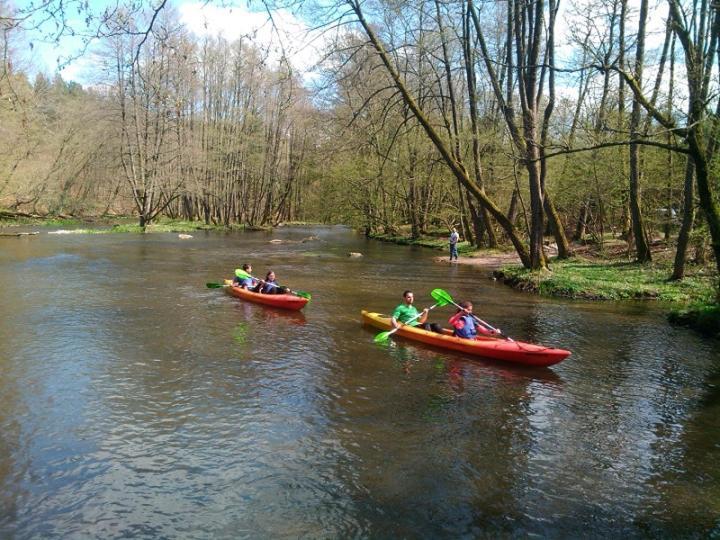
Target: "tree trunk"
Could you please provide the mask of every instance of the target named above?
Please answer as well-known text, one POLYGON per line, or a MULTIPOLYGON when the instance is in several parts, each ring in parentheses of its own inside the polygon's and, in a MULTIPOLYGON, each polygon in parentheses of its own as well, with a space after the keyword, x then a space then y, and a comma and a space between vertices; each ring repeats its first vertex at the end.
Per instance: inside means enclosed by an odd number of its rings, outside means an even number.
POLYGON ((670 280, 681 280, 684 278, 687 249, 695 218, 694 193, 694 163, 691 157, 688 155, 686 164, 684 188, 683 217, 681 228, 679 232, 672 276, 670 280))
MULTIPOLYGON (((652 257, 642 214, 640 198, 640 146, 633 142, 630 146, 630 162, 629 203, 636 249, 637 262, 644 263, 651 261, 652 257)), ((639 86, 642 87, 642 80, 644 56, 645 33, 648 5, 648 0, 641 0, 639 23, 636 50, 635 78, 639 86)), ((639 135, 641 105, 637 96, 633 100, 630 130, 632 140, 637 140, 639 135)))
POLYGON ((405 103, 413 113, 453 174, 477 199, 492 215, 504 230, 513 244, 523 265, 527 267, 531 267, 531 258, 515 227, 508 221, 503 213, 469 177, 464 167, 454 159, 453 155, 417 103, 400 77, 384 47, 364 16, 361 5, 358 0, 348 0, 349 5, 356 15, 368 38, 372 44, 402 97, 405 103))

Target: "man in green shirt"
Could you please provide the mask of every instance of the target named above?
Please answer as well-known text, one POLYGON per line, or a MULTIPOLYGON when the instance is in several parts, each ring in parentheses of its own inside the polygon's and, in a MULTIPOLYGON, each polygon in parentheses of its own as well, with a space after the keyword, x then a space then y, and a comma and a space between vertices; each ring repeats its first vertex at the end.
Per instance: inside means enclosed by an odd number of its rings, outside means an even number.
POLYGON ((418 312, 417 308, 413 305, 414 299, 414 293, 407 289, 403 294, 403 303, 397 306, 392 315, 391 322, 393 329, 405 324, 412 326, 419 326, 425 330, 430 330, 438 333, 442 333, 442 328, 436 323, 426 323, 428 315, 429 309, 425 308, 422 312, 418 312))

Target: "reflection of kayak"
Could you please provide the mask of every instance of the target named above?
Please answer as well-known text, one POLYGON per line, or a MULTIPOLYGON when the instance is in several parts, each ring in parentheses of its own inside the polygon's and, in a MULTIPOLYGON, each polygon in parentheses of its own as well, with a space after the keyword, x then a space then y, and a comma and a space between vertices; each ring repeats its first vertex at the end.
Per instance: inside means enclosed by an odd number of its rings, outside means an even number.
MULTIPOLYGON (((570 355, 571 351, 499 338, 482 336, 474 340, 460 338, 453 336, 450 330, 445 330, 446 333, 442 334, 424 330, 417 327, 403 326, 395 333, 403 337, 447 349, 463 352, 468 354, 526 365, 537 366, 548 366, 558 363, 570 355)), ((389 317, 373 312, 362 310, 363 323, 385 330, 392 329, 389 317)))
POLYGON ((284 309, 295 310, 300 310, 307 304, 308 299, 291 294, 263 294, 249 291, 237 286, 233 286, 231 280, 225 280, 225 289, 229 294, 248 301, 284 309))

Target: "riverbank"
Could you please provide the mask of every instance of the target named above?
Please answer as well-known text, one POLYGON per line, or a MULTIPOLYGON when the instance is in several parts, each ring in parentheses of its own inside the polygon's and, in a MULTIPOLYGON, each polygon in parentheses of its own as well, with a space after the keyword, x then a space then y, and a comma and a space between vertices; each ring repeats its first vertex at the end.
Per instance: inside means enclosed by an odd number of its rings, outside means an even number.
MULTIPOLYGON (((592 300, 650 300, 662 302, 668 308, 668 318, 674 323, 688 326, 707 335, 720 337, 720 308, 715 300, 718 277, 713 265, 708 263, 702 265, 691 263, 687 265, 685 278, 680 281, 670 281, 675 250, 662 242, 653 243, 653 263, 637 264, 628 257, 627 243, 619 239, 607 239, 601 250, 596 245, 579 243, 572 246, 575 256, 567 260, 555 260, 551 249, 549 269, 537 272, 523 268, 515 251, 489 250, 474 251, 466 242, 461 246, 459 260, 450 263, 448 255, 434 258, 437 263, 467 265, 488 269, 493 277, 516 289, 540 295, 592 300)), ((447 239, 427 238, 412 240, 406 237, 391 237, 380 235, 376 239, 407 245, 418 245, 439 250, 447 250, 447 239)))
POLYGON ((0 227, 8 228, 32 226, 45 227, 58 227, 63 228, 63 232, 78 234, 138 233, 162 233, 166 232, 185 233, 212 230, 220 231, 237 230, 270 230, 270 227, 251 227, 240 225, 231 225, 231 226, 207 224, 197 221, 177 220, 166 218, 160 218, 143 228, 139 226, 137 217, 119 216, 90 217, 54 216, 39 216, 28 214, 18 214, 12 215, 6 212, 0 212, 0 227))

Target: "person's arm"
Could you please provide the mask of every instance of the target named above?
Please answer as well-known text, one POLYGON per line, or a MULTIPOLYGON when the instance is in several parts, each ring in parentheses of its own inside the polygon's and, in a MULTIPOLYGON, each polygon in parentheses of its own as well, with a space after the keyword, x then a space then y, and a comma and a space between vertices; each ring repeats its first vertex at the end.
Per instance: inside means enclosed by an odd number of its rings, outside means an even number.
POLYGON ((418 320, 419 324, 423 324, 427 321, 429 310, 428 308, 424 308, 421 315, 418 320))
POLYGON ((455 328, 459 330, 465 327, 465 322, 461 319, 465 312, 459 311, 448 320, 448 323, 455 328))
POLYGON ((489 335, 489 336, 500 335, 501 331, 498 329, 492 330, 486 327, 485 325, 479 323, 475 325, 477 330, 478 334, 489 335))
POLYGON ((398 307, 396 307, 391 316, 391 325, 393 329, 398 328, 400 325, 398 318, 401 312, 400 307, 399 305, 398 307))

